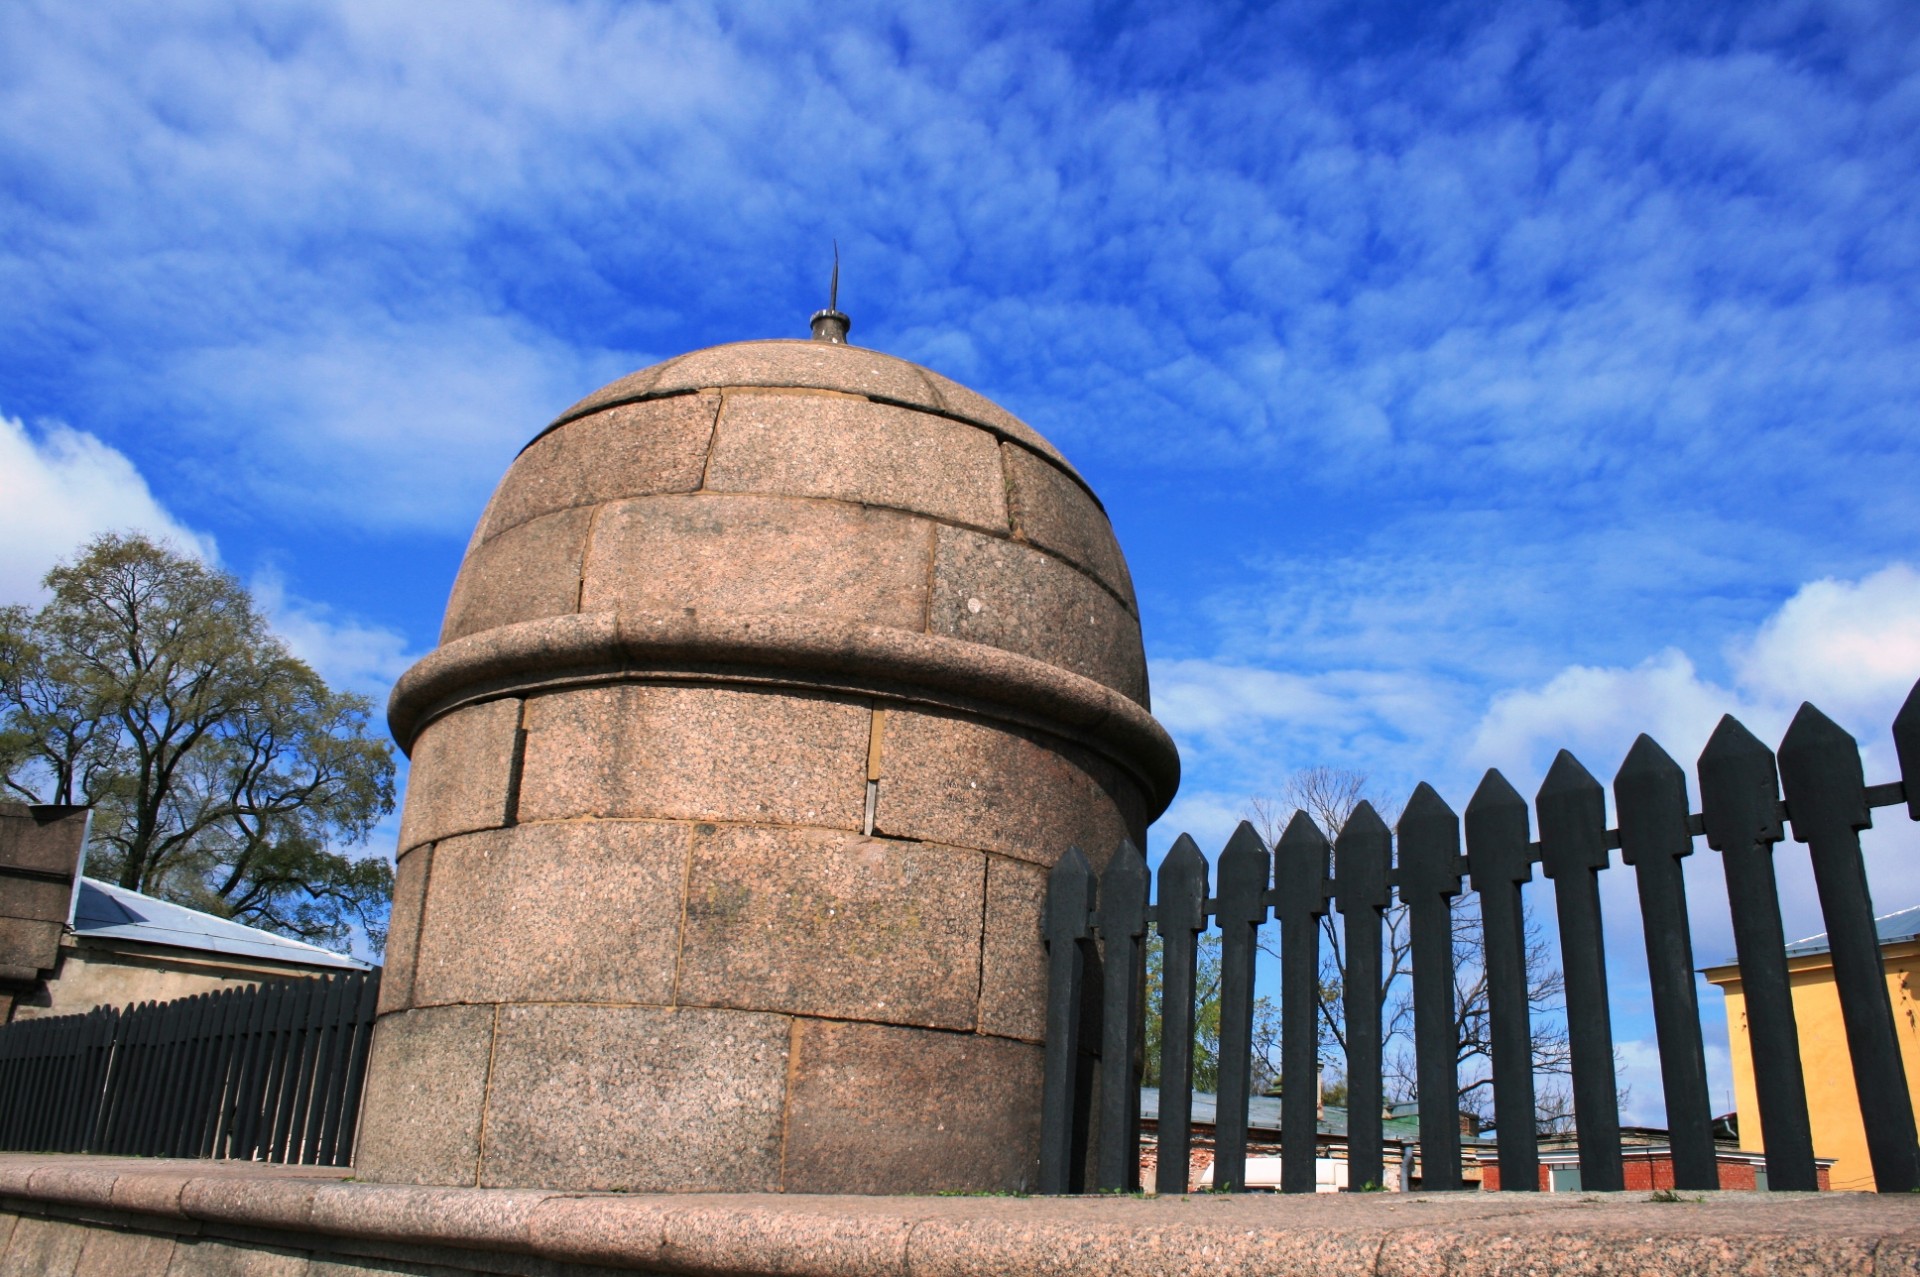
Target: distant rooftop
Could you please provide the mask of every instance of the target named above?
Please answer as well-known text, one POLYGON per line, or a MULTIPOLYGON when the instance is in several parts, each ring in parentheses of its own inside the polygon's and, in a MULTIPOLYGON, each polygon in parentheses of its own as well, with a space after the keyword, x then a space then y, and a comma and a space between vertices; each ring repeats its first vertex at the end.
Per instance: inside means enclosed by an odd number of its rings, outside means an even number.
MULTIPOLYGON (((1281 1128, 1282 1099, 1276 1096, 1256 1096, 1249 1100, 1249 1128, 1256 1131, 1279 1132, 1281 1128)), ((1410 1105, 1394 1105, 1395 1114, 1382 1120, 1383 1137, 1390 1140, 1417 1141, 1420 1136, 1417 1109, 1410 1105)), ((1348 1109, 1327 1103, 1317 1124, 1317 1133, 1344 1138, 1347 1134, 1348 1109)), ((1192 1097, 1192 1123, 1211 1127, 1216 1122, 1217 1098, 1215 1094, 1195 1091, 1192 1097)), ((1143 1120, 1158 1121, 1160 1093, 1158 1088, 1143 1087, 1141 1093, 1141 1115, 1143 1120)))
MULTIPOLYGON (((1915 906, 1881 916, 1875 920, 1878 939, 1881 945, 1920 938, 1920 906, 1915 906)), ((1828 952, 1829 948, 1828 933, 1823 932, 1816 935, 1789 943, 1786 947, 1786 954, 1791 957, 1828 952)))
POLYGON ((80 881, 75 905, 73 926, 76 935, 92 938, 108 938, 303 965, 351 970, 370 970, 371 964, 303 942, 158 899, 85 876, 80 881))

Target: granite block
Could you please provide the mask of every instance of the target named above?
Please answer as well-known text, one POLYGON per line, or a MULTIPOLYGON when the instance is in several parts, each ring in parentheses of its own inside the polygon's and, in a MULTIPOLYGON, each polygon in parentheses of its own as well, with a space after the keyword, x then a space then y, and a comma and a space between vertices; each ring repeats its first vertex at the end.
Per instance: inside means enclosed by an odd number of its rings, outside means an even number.
POLYGON ((900 512, 814 499, 741 494, 704 493, 691 496, 664 496, 609 503, 601 508, 586 563, 580 610, 771 612, 827 615, 914 630, 924 629, 932 523, 900 512))
POLYGON ((684 1199, 663 1213, 663 1253, 669 1264, 702 1273, 831 1274, 835 1277, 900 1277, 907 1272, 908 1243, 917 1220, 890 1212, 869 1214, 845 1208, 845 1198, 816 1201, 788 1198, 793 1204, 777 1213, 738 1199, 721 1202, 684 1199))
POLYGON ((720 417, 705 485, 710 490, 819 497, 906 510, 1002 532, 1008 531, 1006 485, 994 436, 975 427, 943 417, 848 396, 798 392, 729 392, 720 417))
POLYGON ((414 742, 401 823, 399 852, 457 834, 502 826, 508 822, 521 700, 508 698, 463 707, 430 723, 414 742))
POLYGON ((0 878, 0 917, 52 922, 58 925, 66 920, 73 890, 71 883, 8 876, 0 878))
POLYGON ((414 1244, 453 1245, 482 1250, 522 1248, 528 1239, 528 1221, 537 1207, 550 1198, 546 1191, 482 1190, 467 1187, 338 1184, 319 1185, 313 1194, 312 1229, 317 1232, 414 1244))
POLYGON ((306 1277, 309 1260, 307 1252, 278 1249, 256 1244, 201 1238, 189 1239, 183 1238, 178 1240, 171 1253, 167 1277, 306 1277))
POLYGON ((492 1006, 451 1006, 389 1013, 377 1020, 368 1065, 368 1077, 354 1160, 356 1171, 371 1181, 468 1185, 475 1182, 495 1011, 492 1006))
POLYGON ((423 906, 429 882, 434 846, 427 843, 399 857, 396 867, 383 972, 378 997, 377 1011, 382 1014, 414 1005, 413 994, 423 906))
POLYGON ((637 1257, 658 1257, 664 1246, 664 1218, 670 1207, 660 1198, 554 1196, 541 1203, 530 1216, 528 1230, 530 1245, 538 1253, 625 1267, 637 1257))
POLYGON ((16 1222, 4 1256, 0 1261, 0 1277, 73 1277, 88 1232, 83 1227, 67 1221, 42 1217, 22 1216, 16 1222))
POLYGON ((871 1024, 800 1020, 795 1034, 783 1182, 785 1192, 918 1193, 958 1190, 1024 1191, 1032 1186, 1037 1168, 1042 1047, 998 1038, 871 1024))
POLYGON ((1138 613, 1130 574, 1107 517, 1086 488, 1055 466, 1023 447, 1012 443, 1001 445, 1014 529, 1032 544, 1062 557, 1091 573, 1124 601, 1130 611, 1138 613))
POLYGON ((173 1236, 100 1229, 89 1230, 75 1270, 75 1277, 160 1277, 167 1273, 174 1245, 173 1236))
POLYGON ((486 1186, 533 1185, 559 1189, 615 1189, 637 1191, 761 1191, 777 1187, 789 1030, 787 1018, 739 1011, 530 1005, 502 1007, 489 1102, 481 1182, 486 1186))
POLYGON ((721 396, 716 393, 680 395, 612 407, 572 421, 541 436, 518 456, 503 478, 485 522, 485 537, 494 537, 511 528, 554 512, 637 496, 695 491, 700 485, 721 396))
POLYGON ((685 1003, 963 1029, 973 1026, 978 990, 985 859, 976 852, 822 831, 695 826, 678 1000, 685 1003))
POLYGON ((44 807, 38 814, 27 804, 0 801, 0 866, 71 876, 78 864, 88 820, 88 811, 69 808, 57 816, 44 807))
POLYGON ((745 342, 711 347, 681 356, 661 366, 651 390, 656 394, 675 390, 734 387, 796 387, 851 392, 908 404, 933 404, 933 393, 923 370, 904 360, 862 347, 798 340, 745 342))
POLYGON ((524 621, 576 612, 579 603, 582 562, 595 513, 594 507, 581 507, 552 513, 520 524, 482 542, 465 558, 453 588, 440 636, 442 644, 482 631, 524 621))
POLYGON ((985 929, 981 970, 978 1030, 983 1033, 1038 1042, 1044 1039, 1046 995, 1046 949, 1040 934, 1047 884, 1046 871, 1036 865, 995 856, 988 858, 985 929))
POLYGON ((60 921, 0 916, 0 968, 8 971, 7 978, 32 980, 39 971, 49 969, 55 964, 60 940, 64 930, 64 918, 60 921))
POLYGON ((628 684, 555 693, 531 699, 519 809, 522 821, 615 816, 798 824, 860 830, 864 819, 866 757, 871 713, 867 703, 847 698, 726 688, 628 684))
POLYGON ((1077 473, 1053 444, 1029 425, 1004 408, 976 392, 940 374, 922 369, 927 381, 938 397, 939 407, 954 415, 990 428, 1051 459, 1077 477, 1077 473))
POLYGON ((1067 562, 1024 544, 944 525, 939 529, 929 631, 1004 649, 1047 661, 1110 687, 1146 707, 1147 677, 1139 623, 1126 607, 1096 581, 1067 562))
POLYGON ((1142 806, 1137 790, 1112 767, 1057 739, 1025 729, 942 712, 900 709, 889 712, 884 747, 884 774, 878 789, 875 829, 883 835, 980 848, 1051 868, 1068 846, 1078 845, 1096 866, 1103 866, 1122 836, 1142 840, 1145 831, 1130 824, 1142 806))
POLYGON ((688 850, 687 825, 629 821, 593 821, 524 825, 450 839, 434 846, 434 868, 422 930, 413 1002, 425 1006, 464 1002, 587 1001, 666 1004, 672 1001, 688 850))

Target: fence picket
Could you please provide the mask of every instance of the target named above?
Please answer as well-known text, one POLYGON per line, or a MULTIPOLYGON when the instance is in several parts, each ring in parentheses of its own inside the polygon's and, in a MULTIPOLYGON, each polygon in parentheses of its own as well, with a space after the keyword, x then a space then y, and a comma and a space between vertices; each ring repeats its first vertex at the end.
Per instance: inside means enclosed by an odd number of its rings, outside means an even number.
POLYGON ((1774 754, 1732 716, 1723 716, 1697 762, 1705 830, 1709 845, 1721 853, 1748 1022, 1748 1030, 1770 1187, 1776 1190, 1817 1190, 1817 1177, 1772 855, 1774 845, 1783 837, 1774 754))
POLYGON ((1079 1190, 1080 1169, 1075 1137, 1082 1097, 1076 1094, 1083 1012, 1082 1000, 1095 882, 1092 871, 1079 847, 1070 847, 1051 871, 1042 930, 1048 952, 1047 1031, 1043 1081, 1039 1192, 1056 1195, 1079 1190))
POLYGON ((1904 1193, 1920 1188, 1920 1150, 1861 850, 1859 831, 1871 825, 1858 743, 1811 703, 1802 703, 1779 749, 1779 770, 1796 840, 1807 843, 1823 914, 1861 1114, 1877 1191, 1904 1193))
POLYGON ((324 1164, 344 1165, 349 1163, 353 1154, 362 1086, 376 1014, 380 978, 375 974, 363 978, 354 1020, 354 1029, 338 1130, 328 1134, 328 1148, 323 1149, 324 1164))
POLYGON ((1629 751, 1613 782, 1623 862, 1634 868, 1646 949, 1676 1189, 1714 1190, 1720 1187, 1696 988, 1682 860, 1693 852, 1693 837, 1688 828, 1688 799, 1683 769, 1653 738, 1641 733, 1629 751))
POLYGON ((1369 802, 1363 801, 1354 808, 1335 842, 1335 892, 1344 927, 1346 974, 1343 991, 1348 1083, 1348 1172, 1350 1187, 1357 1189, 1384 1184, 1382 1037, 1382 913, 1389 901, 1393 835, 1369 802))
POLYGON ((1410 798, 1399 822, 1399 896, 1409 913, 1422 1175, 1423 1189, 1438 1191, 1457 1190, 1462 1186, 1460 1128, 1458 1108, 1458 1032, 1455 1016, 1455 978, 1452 901, 1460 889, 1460 819, 1428 784, 1421 781, 1410 798))
POLYGON ((1254 1012, 1254 972, 1258 930, 1266 918, 1272 855, 1250 823, 1243 820, 1233 834, 1218 861, 1218 898, 1215 916, 1222 935, 1219 1006, 1220 1016, 1215 1135, 1214 1187, 1216 1191, 1245 1189, 1248 1118, 1252 1071, 1252 1032, 1254 1012))
POLYGON ((1325 835, 1305 812, 1296 810, 1275 847, 1274 904, 1281 931, 1282 969, 1282 1191, 1288 1193, 1317 1192, 1317 1136, 1319 1100, 1319 989, 1320 925, 1331 889, 1328 867, 1330 847, 1325 835))
POLYGON ((1603 787, 1569 751, 1560 750, 1536 796, 1544 872, 1554 881, 1566 1001, 1576 1127, 1578 1131, 1581 1184, 1585 1190, 1620 1191, 1624 1183, 1598 875, 1608 867, 1605 800, 1603 787))
POLYGON ((1488 769, 1467 806, 1464 819, 1471 886, 1479 894, 1488 997, 1490 1052, 1501 1191, 1537 1191, 1539 1171, 1528 978, 1522 888, 1532 877, 1528 804, 1498 770, 1488 769))
POLYGON ((1099 882, 1097 929, 1104 949, 1102 1031, 1099 1096, 1100 1108, 1094 1188, 1104 1191, 1135 1192, 1139 1183, 1139 1140, 1146 916, 1151 879, 1143 855, 1130 839, 1121 840, 1099 882))
POLYGON ((1207 864, 1193 839, 1182 833, 1171 848, 1159 871, 1155 924, 1162 946, 1162 1019, 1156 1188, 1162 1194, 1186 1194, 1190 1175, 1194 1016, 1198 935, 1206 926, 1207 864))

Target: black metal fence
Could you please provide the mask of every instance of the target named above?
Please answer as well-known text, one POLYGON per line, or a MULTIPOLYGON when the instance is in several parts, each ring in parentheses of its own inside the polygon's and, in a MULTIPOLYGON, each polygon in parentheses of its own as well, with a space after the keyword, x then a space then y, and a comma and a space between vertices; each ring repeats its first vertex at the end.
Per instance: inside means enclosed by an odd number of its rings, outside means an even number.
POLYGON ((1920 684, 1892 724, 1902 781, 1867 786, 1856 740, 1809 703, 1801 706, 1776 755, 1732 716, 1723 717, 1697 762, 1703 812, 1690 814, 1683 769, 1649 736, 1640 735, 1612 782, 1619 828, 1607 828, 1603 786, 1569 752, 1560 751, 1533 802, 1540 838, 1531 842, 1528 803, 1497 770, 1487 772, 1461 818, 1424 782, 1412 793, 1394 832, 1366 802, 1356 807, 1333 844, 1306 814, 1296 811, 1273 850, 1243 821, 1219 857, 1214 897, 1201 850, 1183 833, 1158 870, 1157 903, 1148 906, 1149 871, 1138 848, 1124 842, 1096 881, 1081 850, 1071 848, 1052 872, 1044 927, 1049 985, 1040 1191, 1086 1191, 1088 1136, 1098 1131, 1092 1189, 1137 1189, 1144 954, 1149 924, 1163 943, 1157 1189, 1188 1190, 1197 942, 1211 920, 1222 930, 1215 1185, 1245 1185, 1257 929, 1276 917, 1281 949, 1282 1191, 1315 1192, 1316 1131, 1320 922, 1333 901, 1344 929, 1349 1183, 1382 1184, 1382 916, 1395 890, 1408 911, 1417 1088, 1419 1119, 1424 1188, 1461 1188, 1452 906, 1466 875, 1480 899, 1501 1188, 1535 1190, 1539 1166, 1522 895, 1536 862, 1554 882, 1581 1181, 1587 1191, 1623 1188, 1623 1166, 1598 879, 1616 849, 1637 877, 1676 1188, 1717 1189, 1718 1173, 1681 863, 1701 836, 1722 858, 1745 1005, 1770 1188, 1815 1190, 1817 1175, 1772 853, 1787 831, 1809 848, 1876 1185, 1882 1193, 1920 1189, 1920 1151, 1860 846, 1872 809, 1900 805, 1920 821, 1920 684))
POLYGON ((27 1020, 0 1027, 0 1149, 181 1157, 214 1157, 344 1166, 351 1153, 380 976, 376 972, 284 981, 71 1016, 27 1020))

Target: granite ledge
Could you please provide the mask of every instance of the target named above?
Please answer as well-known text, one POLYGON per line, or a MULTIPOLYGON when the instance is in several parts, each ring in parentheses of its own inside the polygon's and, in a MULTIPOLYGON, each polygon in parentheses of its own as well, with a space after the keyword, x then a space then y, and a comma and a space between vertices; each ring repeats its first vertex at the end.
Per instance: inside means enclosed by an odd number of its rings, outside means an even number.
POLYGON ((951 693, 1009 705, 1100 746, 1143 782, 1151 820, 1170 803, 1179 781, 1179 756, 1171 738, 1145 706, 1100 683, 1033 657, 961 639, 827 617, 747 612, 659 612, 616 609, 520 622, 452 641, 424 657, 401 676, 389 698, 387 723, 405 751, 436 716, 459 707, 467 689, 486 684, 490 695, 509 695, 527 680, 568 670, 635 671, 678 662, 823 672, 951 693))
POLYGON ((1893 1195, 1713 1193, 1659 1203, 1645 1194, 1515 1194, 1018 1198, 584 1194, 523 1190, 405 1187, 348 1182, 344 1170, 221 1163, 0 1154, 0 1196, 8 1210, 114 1209, 124 1221, 133 1200, 175 1201, 143 1212, 159 1232, 184 1232, 179 1221, 365 1241, 403 1242, 685 1274, 778 1273, 798 1277, 935 1277, 1036 1272, 1059 1275, 1352 1273, 1444 1271, 1459 1277, 1527 1270, 1605 1274, 1645 1273, 1716 1275, 1776 1270, 1910 1273, 1920 1266, 1920 1199, 1893 1195))

